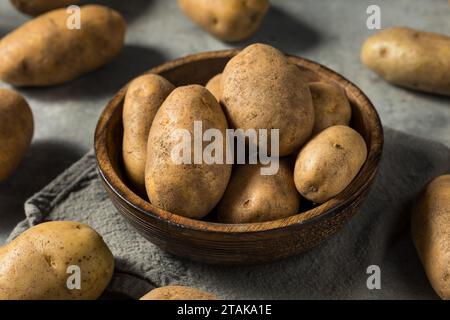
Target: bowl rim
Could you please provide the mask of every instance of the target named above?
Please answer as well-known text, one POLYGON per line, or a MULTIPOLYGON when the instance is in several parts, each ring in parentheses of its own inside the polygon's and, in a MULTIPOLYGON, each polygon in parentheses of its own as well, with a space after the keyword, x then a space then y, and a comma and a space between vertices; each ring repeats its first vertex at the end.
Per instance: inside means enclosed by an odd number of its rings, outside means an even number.
MULTIPOLYGON (((327 218, 338 213, 341 208, 346 207, 353 202, 370 187, 377 172, 382 153, 384 139, 383 128, 377 111, 366 95, 354 84, 338 73, 316 62, 302 57, 286 54, 289 59, 295 63, 313 71, 320 76, 330 78, 341 86, 347 92, 353 92, 357 97, 359 104, 364 104, 372 121, 371 142, 368 146, 367 158, 357 175, 347 187, 339 194, 326 202, 311 209, 285 218, 263 222, 236 224, 229 224, 192 219, 172 213, 154 206, 149 202, 143 199, 128 187, 119 177, 110 161, 107 148, 107 131, 111 117, 116 109, 122 104, 129 83, 119 90, 109 102, 100 115, 95 131, 94 144, 95 156, 99 173, 103 181, 119 198, 137 211, 140 215, 131 214, 144 224, 149 224, 147 218, 155 219, 161 222, 175 227, 187 229, 194 231, 205 231, 218 233, 235 234, 262 232, 266 232, 294 227, 300 225, 307 225, 321 219, 327 218), (348 190, 355 188, 359 182, 355 192, 348 194, 348 190), (361 178, 363 174, 367 174, 365 178, 361 178)), ((189 55, 169 61, 150 69, 142 74, 154 73, 158 74, 163 73, 187 63, 197 62, 202 60, 222 58, 231 58, 243 49, 228 49, 230 50, 209 51, 189 55)))

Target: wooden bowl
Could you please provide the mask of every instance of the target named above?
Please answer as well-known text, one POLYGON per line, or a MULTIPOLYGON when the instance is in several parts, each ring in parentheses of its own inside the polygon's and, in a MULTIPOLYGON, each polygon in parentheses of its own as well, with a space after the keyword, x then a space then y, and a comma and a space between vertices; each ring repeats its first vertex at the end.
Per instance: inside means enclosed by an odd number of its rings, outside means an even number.
MULTIPOLYGON (((105 187, 112 201, 119 211, 140 233, 154 244, 175 255, 206 263, 226 265, 244 265, 265 263, 287 257, 313 248, 336 232, 357 212, 375 177, 382 152, 383 138, 383 130, 375 108, 361 90, 340 75, 317 63, 299 57, 289 56, 290 59, 302 69, 308 81, 325 81, 340 86, 346 93, 351 103, 353 113, 351 126, 362 134, 368 147, 368 157, 360 172, 347 188, 336 197, 321 205, 287 218, 261 223, 237 224, 225 224, 189 219, 157 208, 128 187, 124 178, 122 162, 122 111, 126 87, 120 90, 109 103, 101 115, 95 133, 95 149, 99 171, 105 187)), ((211 77, 221 72, 228 60, 239 52, 238 49, 197 54, 169 62, 152 69, 148 72, 162 75, 176 86, 191 84, 205 84, 211 77)))

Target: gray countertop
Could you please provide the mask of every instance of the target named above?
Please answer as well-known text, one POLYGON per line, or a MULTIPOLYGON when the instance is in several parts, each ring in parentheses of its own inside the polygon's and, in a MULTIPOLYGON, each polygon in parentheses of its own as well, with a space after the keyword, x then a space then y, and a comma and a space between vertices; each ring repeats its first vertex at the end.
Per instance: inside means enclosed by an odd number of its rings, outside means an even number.
MULTIPOLYGON (((202 51, 217 50, 231 47, 202 31, 181 14, 175 0, 121 0, 97 1, 93 0, 88 2, 106 4, 122 12, 129 24, 125 48, 120 56, 110 65, 63 86, 34 89, 17 89, 27 98, 35 117, 35 133, 33 142, 16 173, 7 181, 0 184, 0 243, 3 243, 15 224, 23 218, 23 202, 43 187, 93 146, 93 135, 97 119, 106 103, 119 88, 129 80, 155 65, 182 56, 202 51)), ((355 0, 271 0, 272 7, 258 33, 250 40, 235 46, 243 46, 252 42, 267 42, 288 53, 299 55, 319 62, 342 74, 361 88, 377 107, 384 125, 412 134, 436 140, 450 146, 450 98, 419 93, 389 85, 368 70, 360 63, 359 56, 360 48, 365 38, 374 32, 366 28, 366 8, 375 1, 355 0)), ((383 27, 399 25, 450 35, 450 8, 446 0, 395 0, 379 0, 383 27)), ((0 1, 0 37, 19 26, 30 18, 15 11, 8 1, 0 1)), ((9 86, 0 82, 0 88, 9 86)))

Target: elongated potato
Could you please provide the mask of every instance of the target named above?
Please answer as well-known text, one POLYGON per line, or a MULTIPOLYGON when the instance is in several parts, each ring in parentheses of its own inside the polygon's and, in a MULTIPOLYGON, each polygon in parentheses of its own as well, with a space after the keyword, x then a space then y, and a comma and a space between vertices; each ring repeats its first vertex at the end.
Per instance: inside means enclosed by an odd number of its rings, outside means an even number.
POLYGON ((78 4, 81 0, 10 0, 13 5, 20 11, 29 15, 35 16, 58 8, 66 7, 70 5, 78 4))
POLYGON ((220 101, 222 95, 222 91, 221 82, 222 74, 220 73, 210 79, 206 85, 206 89, 207 89, 215 96, 218 101, 220 101))
POLYGON ((108 284, 112 276, 114 268, 114 257, 102 239, 100 235, 88 226, 77 222, 59 221, 40 224, 29 229, 5 246, 0 249, 0 300, 9 299, 19 300, 90 299, 95 299, 100 296, 108 284))
POLYGON ((269 221, 287 217, 298 213, 300 202, 299 195, 296 189, 293 178, 293 171, 290 166, 289 162, 285 159, 280 159, 278 172, 271 175, 262 175, 261 170, 262 166, 249 164, 239 165, 234 169, 230 182, 224 195, 218 206, 218 221, 225 223, 245 223, 269 221))
POLYGON ((184 286, 165 286, 154 289, 139 299, 142 300, 218 300, 218 298, 214 295, 200 290, 195 288, 184 286))
POLYGON ((178 0, 179 6, 186 15, 205 30, 221 40, 229 42, 234 42, 243 40, 249 37, 256 31, 267 12, 269 7, 268 0, 178 0))
POLYGON ((29 146, 32 139, 34 128, 33 117, 31 109, 25 99, 20 95, 14 91, 5 89, 0 89, 0 182, 4 180, 12 174, 19 164, 29 146))
POLYGON ((418 31, 413 29, 396 27, 384 30, 368 38, 362 47, 361 58, 363 63, 372 70, 388 81, 401 86, 426 92, 450 95, 450 37, 434 33, 418 31))
POLYGON ((419 256, 431 285, 439 296, 443 299, 450 300, 450 175, 444 175, 436 178, 428 184, 418 199, 412 213, 412 219, 411 224, 413 240, 419 256))
POLYGON ((279 156, 289 155, 302 146, 311 135, 314 123, 314 112, 310 90, 303 80, 302 73, 296 65, 292 63, 278 50, 270 46, 262 44, 254 44, 247 47, 227 63, 222 76, 222 96, 221 101, 232 127, 245 130, 250 129, 267 129, 269 134, 271 129, 279 129, 279 156))
POLYGON ((169 82, 161 76, 153 74, 148 74, 139 77, 132 81, 129 86, 126 94, 123 111, 123 125, 124 129, 123 144, 123 156, 125 171, 131 184, 139 191, 145 194, 145 166, 147 151, 147 141, 151 125, 158 109, 169 94, 175 87, 169 82))
POLYGON ((331 126, 340 125, 349 125, 351 117, 351 106, 344 92, 330 84, 322 82, 315 82, 309 84, 313 101, 315 116, 313 134, 316 134, 331 126))
POLYGON ((60 84, 74 79, 86 73, 96 69, 112 61, 120 52, 123 46, 126 24, 122 16, 115 11, 103 6, 91 5, 81 7, 81 20, 80 29, 68 29, 67 24, 68 15, 65 9, 58 9, 42 15, 23 25, 0 40, 0 79, 15 86, 46 86, 60 84))
POLYGON ((367 148, 364 140, 358 132, 347 126, 333 126, 324 130, 309 141, 302 149, 299 153, 296 160, 294 172, 294 180, 297 190, 307 199, 315 203, 323 203, 335 196, 345 189, 355 177, 366 160, 367 152, 367 148))
MULTIPOLYGON (((227 164, 214 163, 208 164, 204 158, 197 159, 194 154, 195 148, 187 149, 199 142, 201 147, 200 154, 209 144, 201 141, 202 137, 195 136, 194 129, 195 121, 202 126, 201 131, 205 132, 209 129, 216 129, 223 138, 228 124, 219 104, 211 93, 204 87, 197 85, 192 85, 177 88, 168 96, 158 111, 155 117, 149 133, 147 158, 145 174, 145 183, 148 196, 152 204, 173 213, 192 218, 200 219, 209 213, 219 201, 225 190, 231 174, 231 165, 227 164)), ((226 142, 224 138, 218 147, 224 151, 217 162, 225 163, 226 142)))

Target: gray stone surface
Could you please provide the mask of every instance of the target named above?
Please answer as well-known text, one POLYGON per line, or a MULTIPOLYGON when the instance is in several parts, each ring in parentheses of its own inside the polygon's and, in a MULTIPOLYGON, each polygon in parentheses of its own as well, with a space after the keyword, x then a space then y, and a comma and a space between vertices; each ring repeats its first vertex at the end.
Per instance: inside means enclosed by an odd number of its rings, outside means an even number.
MULTIPOLYGON (((93 144, 93 134, 98 116, 108 100, 128 80, 155 65, 177 57, 202 51, 223 49, 231 46, 213 38, 193 24, 179 12, 175 0, 109 0, 97 1, 93 0, 89 3, 106 3, 122 12, 129 24, 125 49, 119 58, 110 65, 63 86, 35 89, 18 89, 28 100, 34 112, 36 127, 33 143, 17 172, 7 181, 0 184, 0 244, 4 241, 15 224, 23 219, 23 202, 42 188, 57 175, 91 148, 93 144)), ((359 51, 364 39, 374 32, 366 28, 366 9, 369 4, 379 4, 382 11, 382 27, 401 25, 431 31, 450 34, 450 8, 445 0, 419 0, 374 1, 358 0, 272 0, 272 8, 258 33, 250 40, 236 46, 258 41, 269 43, 289 53, 300 55, 319 62, 339 72, 362 88, 377 107, 384 124, 404 132, 433 139, 450 146, 450 99, 411 91, 389 85, 362 66, 359 60, 359 51)), ((0 37, 27 21, 28 17, 19 13, 6 1, 0 1, 0 37)), ((1 82, 0 87, 9 87, 1 82)))

